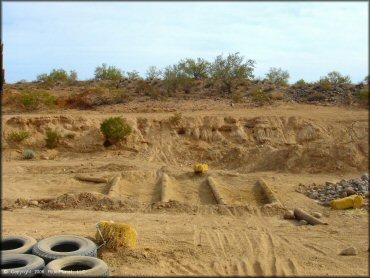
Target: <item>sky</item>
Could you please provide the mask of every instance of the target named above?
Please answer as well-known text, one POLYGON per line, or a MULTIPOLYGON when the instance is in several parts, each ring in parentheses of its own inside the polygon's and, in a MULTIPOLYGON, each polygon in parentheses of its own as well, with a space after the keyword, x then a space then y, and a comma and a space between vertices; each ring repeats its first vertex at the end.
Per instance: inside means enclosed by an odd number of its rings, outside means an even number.
POLYGON ((4 45, 4 65, 7 83, 12 83, 23 79, 28 81, 35 80, 40 73, 48 73, 53 69, 76 70, 80 80, 93 78, 95 68, 103 63, 118 67, 125 71, 137 70, 143 77, 148 68, 153 65, 160 68, 177 63, 180 59, 201 57, 211 61, 218 55, 238 52, 247 59, 256 60, 255 76, 263 78, 271 67, 279 67, 289 72, 291 84, 302 78, 309 82, 314 81, 334 70, 350 76, 353 82, 361 82, 368 73, 368 2, 300 2, 296 3, 280 2, 228 2, 223 2, 97 2, 31 2, 2 2, 2 38, 4 45))

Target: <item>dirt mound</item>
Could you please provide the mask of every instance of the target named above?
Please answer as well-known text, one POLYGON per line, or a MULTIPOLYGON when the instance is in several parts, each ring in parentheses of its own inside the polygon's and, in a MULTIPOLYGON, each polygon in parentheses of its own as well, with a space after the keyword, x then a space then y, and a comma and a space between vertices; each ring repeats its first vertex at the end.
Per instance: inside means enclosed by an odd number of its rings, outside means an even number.
POLYGON ((157 202, 152 204, 150 208, 151 212, 159 211, 163 210, 168 211, 175 213, 195 213, 199 210, 197 206, 192 206, 175 200, 171 200, 168 202, 157 202))
POLYGON ((140 205, 136 202, 129 199, 120 199, 112 198, 100 193, 96 193, 82 192, 84 193, 75 194, 67 193, 60 196, 55 199, 48 202, 41 206, 42 209, 68 209, 72 208, 85 209, 89 209, 103 211, 113 211, 132 212, 138 209, 140 205))

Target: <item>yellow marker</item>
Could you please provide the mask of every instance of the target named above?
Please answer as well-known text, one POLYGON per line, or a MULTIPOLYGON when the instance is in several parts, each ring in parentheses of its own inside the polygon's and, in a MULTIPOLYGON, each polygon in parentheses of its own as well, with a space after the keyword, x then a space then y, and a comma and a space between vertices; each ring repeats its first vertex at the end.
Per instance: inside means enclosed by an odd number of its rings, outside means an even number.
POLYGON ((197 173, 204 173, 208 171, 208 165, 206 164, 198 164, 194 165, 194 172, 197 173))
POLYGON ((332 200, 331 203, 331 207, 334 209, 339 209, 356 208, 360 208, 363 204, 363 200, 362 196, 358 195, 351 195, 351 196, 340 199, 332 200))

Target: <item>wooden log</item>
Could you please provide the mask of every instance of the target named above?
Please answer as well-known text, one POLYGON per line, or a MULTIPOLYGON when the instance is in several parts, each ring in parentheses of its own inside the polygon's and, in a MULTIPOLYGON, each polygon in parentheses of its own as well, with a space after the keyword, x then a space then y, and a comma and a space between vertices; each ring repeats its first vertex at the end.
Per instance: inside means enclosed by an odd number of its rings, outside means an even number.
POLYGON ((218 204, 225 205, 226 205, 226 203, 224 199, 220 193, 217 187, 217 185, 215 181, 212 177, 208 177, 207 180, 213 194, 218 204))
POLYGON ((272 205, 277 206, 281 206, 281 203, 274 192, 272 190, 266 183, 263 179, 259 179, 258 182, 258 183, 262 190, 264 194, 267 198, 269 203, 272 205))
POLYGON ((116 175, 112 180, 109 185, 108 192, 108 196, 112 197, 121 195, 120 194, 120 187, 121 175, 116 175))
POLYGON ((74 177, 78 180, 91 182, 98 183, 107 183, 108 181, 107 179, 103 178, 99 178, 87 176, 81 175, 77 175, 74 177))
POLYGON ((161 202, 169 202, 169 185, 170 181, 169 176, 165 173, 163 173, 161 177, 161 202))
POLYGON ((300 208, 296 208, 295 210, 294 208, 294 215, 296 219, 300 220, 304 220, 308 223, 312 225, 316 225, 320 224, 323 225, 327 225, 329 224, 318 219, 301 209, 300 208))

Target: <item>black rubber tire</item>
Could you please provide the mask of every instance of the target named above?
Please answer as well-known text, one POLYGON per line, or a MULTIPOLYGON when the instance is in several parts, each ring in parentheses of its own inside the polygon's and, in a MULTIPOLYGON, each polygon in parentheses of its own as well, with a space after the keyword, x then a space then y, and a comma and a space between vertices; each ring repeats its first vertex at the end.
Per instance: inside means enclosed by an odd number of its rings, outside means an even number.
POLYGON ((40 276, 45 266, 45 263, 43 259, 34 255, 26 254, 2 254, 1 263, 1 277, 33 277, 37 275, 40 276))
POLYGON ((44 269, 43 275, 47 277, 109 277, 109 272, 107 264, 103 261, 97 258, 84 256, 70 256, 54 260, 48 264, 44 269), (61 270, 65 268, 70 268, 70 270, 61 270), (79 268, 80 270, 75 269, 79 268))
POLYGON ((86 238, 80 236, 72 235, 63 235, 61 236, 55 236, 44 239, 35 244, 32 250, 32 253, 44 259, 46 264, 53 260, 68 256, 84 256, 97 257, 97 245, 92 241, 86 238), (59 246, 64 246, 64 250, 51 250, 59 246))
POLYGON ((33 238, 28 236, 22 235, 11 235, 9 236, 4 236, 1 240, 1 253, 2 255, 9 254, 24 254, 31 253, 33 246, 38 242, 33 238))

